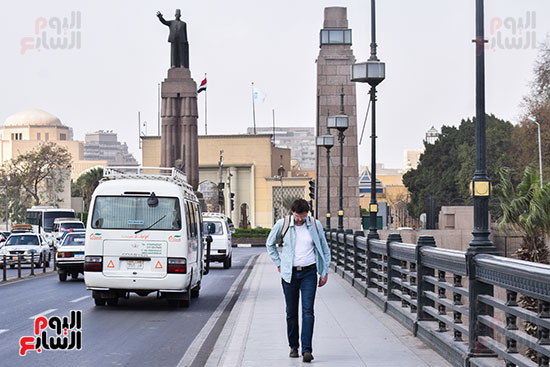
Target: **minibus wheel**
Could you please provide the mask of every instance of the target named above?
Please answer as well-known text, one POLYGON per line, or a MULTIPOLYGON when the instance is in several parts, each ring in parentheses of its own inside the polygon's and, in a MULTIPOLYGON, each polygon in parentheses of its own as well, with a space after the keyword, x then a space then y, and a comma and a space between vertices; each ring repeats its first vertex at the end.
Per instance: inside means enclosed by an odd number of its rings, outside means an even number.
POLYGON ((199 282, 195 287, 191 289, 191 298, 198 298, 199 296, 201 283, 199 282))
POLYGON ((96 306, 105 306, 106 300, 101 298, 94 298, 95 307, 96 306))

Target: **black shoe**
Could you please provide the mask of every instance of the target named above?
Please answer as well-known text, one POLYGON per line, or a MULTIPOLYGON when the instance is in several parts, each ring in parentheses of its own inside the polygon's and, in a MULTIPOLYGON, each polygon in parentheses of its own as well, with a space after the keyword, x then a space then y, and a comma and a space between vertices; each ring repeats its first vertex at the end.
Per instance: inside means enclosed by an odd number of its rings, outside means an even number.
POLYGON ((307 362, 307 363, 311 362, 314 358, 311 352, 304 352, 303 355, 303 362, 307 362))
POLYGON ((292 358, 297 358, 299 357, 298 350, 297 348, 292 348, 289 354, 289 357, 292 358))

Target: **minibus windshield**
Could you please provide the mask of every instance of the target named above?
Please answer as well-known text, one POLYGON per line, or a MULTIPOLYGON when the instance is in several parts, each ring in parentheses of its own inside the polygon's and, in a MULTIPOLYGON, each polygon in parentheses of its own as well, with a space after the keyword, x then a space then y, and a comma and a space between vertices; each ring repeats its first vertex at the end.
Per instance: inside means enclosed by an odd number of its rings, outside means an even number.
POLYGON ((158 197, 158 205, 154 206, 149 206, 147 202, 148 196, 98 196, 95 200, 91 224, 92 228, 97 229, 112 229, 135 230, 143 229, 158 230, 181 230, 181 219, 180 206, 178 198, 170 197, 158 197))

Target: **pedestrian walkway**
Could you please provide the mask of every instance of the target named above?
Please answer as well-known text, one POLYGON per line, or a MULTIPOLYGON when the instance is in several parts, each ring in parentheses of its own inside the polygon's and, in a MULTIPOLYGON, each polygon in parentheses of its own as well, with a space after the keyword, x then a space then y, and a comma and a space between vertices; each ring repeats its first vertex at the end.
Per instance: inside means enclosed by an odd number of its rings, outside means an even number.
MULTIPOLYGON (((443 367, 452 366, 435 352, 426 346, 390 316, 385 314, 339 276, 331 271, 327 285, 318 289, 315 307, 315 326, 313 344, 314 365, 335 367, 339 366, 352 367, 358 366, 381 367, 399 366, 416 367, 443 367)), ((288 358, 289 349, 286 334, 285 307, 280 276, 267 253, 260 255, 249 277, 237 302, 234 307, 206 365, 210 367, 217 366, 233 367, 237 366, 250 367, 262 366, 269 367, 300 366, 304 365, 301 359, 288 358)))

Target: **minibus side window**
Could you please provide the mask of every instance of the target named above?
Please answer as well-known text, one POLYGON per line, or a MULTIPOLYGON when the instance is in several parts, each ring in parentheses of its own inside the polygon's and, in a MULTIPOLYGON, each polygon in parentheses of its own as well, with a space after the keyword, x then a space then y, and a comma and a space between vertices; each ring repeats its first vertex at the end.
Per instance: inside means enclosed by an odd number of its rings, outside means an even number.
POLYGON ((194 205, 191 203, 189 203, 192 220, 191 221, 192 229, 192 233, 193 237, 196 237, 197 235, 197 231, 196 222, 197 224, 196 218, 194 205))
POLYGON ((189 207, 189 202, 187 201, 185 201, 185 206, 187 221, 186 219, 187 233, 187 237, 189 241, 192 237, 191 226, 191 217, 189 207))

